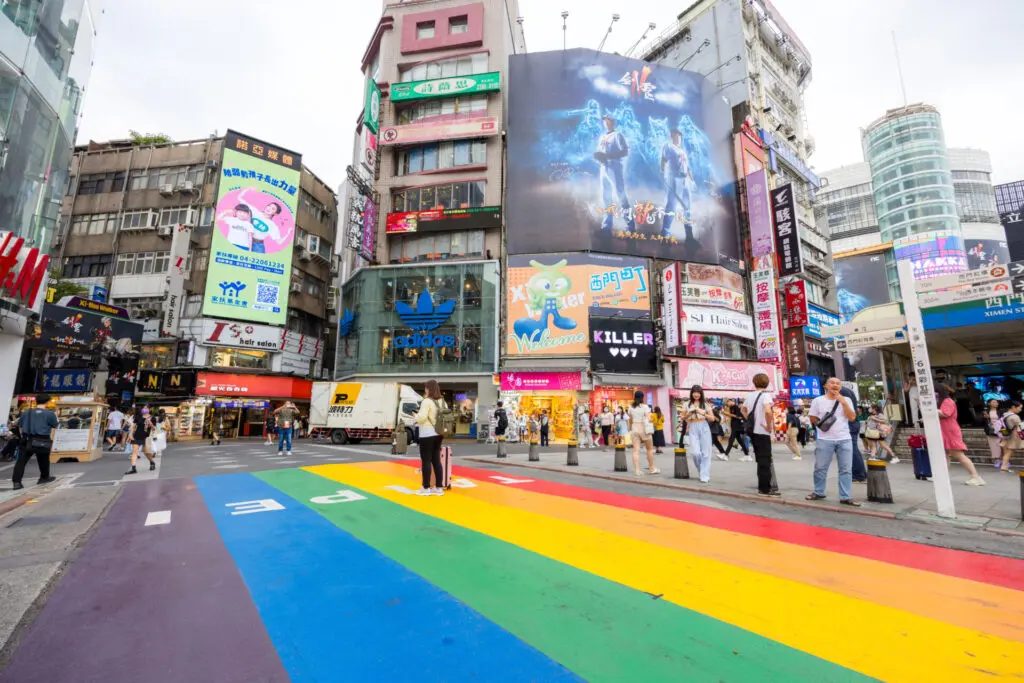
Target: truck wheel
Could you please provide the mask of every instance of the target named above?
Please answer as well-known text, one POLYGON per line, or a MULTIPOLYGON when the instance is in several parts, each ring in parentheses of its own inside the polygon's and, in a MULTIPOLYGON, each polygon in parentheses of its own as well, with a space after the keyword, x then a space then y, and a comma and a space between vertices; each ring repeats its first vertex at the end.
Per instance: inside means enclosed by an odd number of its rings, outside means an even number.
POLYGON ((349 439, 346 431, 342 429, 337 429, 332 431, 331 436, 331 443, 338 445, 344 445, 348 443, 349 439))

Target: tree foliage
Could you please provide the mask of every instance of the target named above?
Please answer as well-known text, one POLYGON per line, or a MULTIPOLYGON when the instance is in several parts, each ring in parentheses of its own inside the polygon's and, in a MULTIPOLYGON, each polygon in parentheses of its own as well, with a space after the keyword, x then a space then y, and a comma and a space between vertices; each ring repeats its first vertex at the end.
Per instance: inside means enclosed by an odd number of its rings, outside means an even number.
POLYGON ((129 130, 129 136, 133 145, 144 145, 165 144, 173 142, 169 136, 161 133, 141 133, 135 130, 129 130))

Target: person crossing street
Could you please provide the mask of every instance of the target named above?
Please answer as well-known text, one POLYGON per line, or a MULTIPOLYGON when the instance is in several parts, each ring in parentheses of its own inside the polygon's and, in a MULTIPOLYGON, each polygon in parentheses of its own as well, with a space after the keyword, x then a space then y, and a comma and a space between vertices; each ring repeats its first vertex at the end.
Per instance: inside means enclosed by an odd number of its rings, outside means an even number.
POLYGON ((18 422, 22 443, 12 474, 13 490, 23 489, 22 480, 27 463, 35 455, 40 473, 37 484, 44 484, 56 480, 50 474, 50 456, 54 430, 60 425, 56 415, 47 405, 51 399, 49 395, 41 394, 36 397, 36 406, 22 413, 18 422))

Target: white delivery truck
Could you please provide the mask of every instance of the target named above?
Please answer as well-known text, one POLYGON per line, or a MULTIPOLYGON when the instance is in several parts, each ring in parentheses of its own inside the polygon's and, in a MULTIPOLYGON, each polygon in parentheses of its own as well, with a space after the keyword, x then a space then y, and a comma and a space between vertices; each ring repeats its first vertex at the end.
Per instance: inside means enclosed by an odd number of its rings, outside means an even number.
POLYGON ((336 444, 358 443, 363 440, 390 440, 396 425, 404 425, 407 431, 408 442, 412 444, 415 427, 415 419, 422 397, 407 385, 396 383, 334 382, 314 382, 310 402, 309 423, 312 436, 329 439, 336 444))

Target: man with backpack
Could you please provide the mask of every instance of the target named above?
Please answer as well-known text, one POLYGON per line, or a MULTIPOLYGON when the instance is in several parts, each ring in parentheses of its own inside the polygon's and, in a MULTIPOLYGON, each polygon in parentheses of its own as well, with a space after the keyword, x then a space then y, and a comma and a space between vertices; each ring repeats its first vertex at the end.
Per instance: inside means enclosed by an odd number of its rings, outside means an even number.
POLYGON ((758 491, 760 495, 771 496, 782 495, 771 486, 772 472, 772 447, 771 426, 773 422, 772 403, 771 395, 767 390, 770 381, 768 375, 759 372, 753 379, 755 390, 746 396, 741 408, 744 418, 744 431, 750 436, 757 465, 757 473, 758 491))
POLYGON ((498 400, 497 406, 494 412, 494 416, 496 423, 494 433, 497 440, 504 442, 509 423, 507 413, 503 406, 503 402, 498 400))

